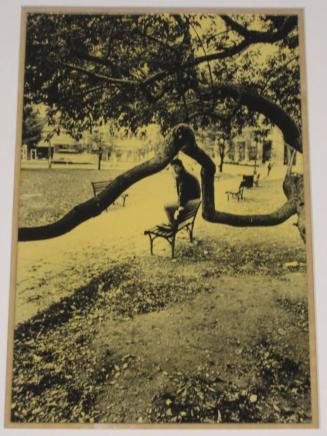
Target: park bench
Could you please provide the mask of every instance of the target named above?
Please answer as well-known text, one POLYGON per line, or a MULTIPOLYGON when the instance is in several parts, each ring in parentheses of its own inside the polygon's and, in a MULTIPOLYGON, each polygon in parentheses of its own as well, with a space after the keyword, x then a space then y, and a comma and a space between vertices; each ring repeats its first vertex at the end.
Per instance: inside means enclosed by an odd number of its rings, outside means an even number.
POLYGON ((246 175, 243 176, 243 179, 239 186, 239 190, 237 191, 225 191, 228 200, 231 198, 239 200, 244 199, 244 188, 251 188, 254 186, 258 187, 259 185, 260 174, 258 172, 257 176, 251 175, 250 176, 246 175))
MULTIPOLYGON (((112 181, 113 180, 109 180, 105 181, 91 182, 92 187, 93 189, 94 197, 98 197, 96 196, 105 189, 112 181)), ((122 205, 125 206, 126 198, 128 197, 128 193, 124 193, 120 195, 120 197, 122 200, 122 205)), ((116 200, 112 203, 115 204, 116 204, 116 200)))
POLYGON ((148 235, 150 242, 150 252, 153 256, 153 243, 156 238, 162 238, 167 240, 171 246, 171 257, 174 258, 175 250, 175 241, 177 233, 184 229, 189 233, 190 242, 193 242, 193 235, 194 225, 198 210, 201 204, 201 200, 193 209, 189 211, 181 212, 179 217, 177 221, 172 225, 167 224, 158 225, 148 230, 144 230, 144 235, 148 235))
POLYGON ((256 175, 243 175, 243 179, 244 187, 247 188, 251 188, 254 186, 258 187, 259 185, 260 174, 259 173, 256 175))
POLYGON ((227 196, 228 201, 229 200, 231 196, 232 199, 237 199, 238 202, 241 198, 243 201, 244 197, 243 195, 244 191, 244 182, 243 180, 240 184, 239 189, 238 191, 226 191, 225 193, 227 196))
POLYGON ((244 187, 247 188, 251 188, 253 187, 254 179, 254 175, 243 175, 243 178, 242 182, 244 187))

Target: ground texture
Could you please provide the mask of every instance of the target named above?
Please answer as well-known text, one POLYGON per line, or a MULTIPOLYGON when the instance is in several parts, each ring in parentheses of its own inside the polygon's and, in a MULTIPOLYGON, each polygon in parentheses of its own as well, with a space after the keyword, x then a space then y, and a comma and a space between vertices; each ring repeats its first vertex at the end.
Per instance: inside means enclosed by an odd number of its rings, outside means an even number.
MULTIPOLYGON (((163 220, 162 205, 174 191, 167 173, 163 173, 131 188, 126 208, 114 207, 69 234, 51 241, 20 244, 18 255, 12 406, 12 420, 19 422, 185 423, 194 422, 217 423, 261 422, 268 423, 302 423, 311 421, 306 262, 305 248, 291 219, 279 227, 262 229, 238 229, 206 223, 199 217, 195 229, 196 241, 191 245, 185 235, 178 235, 176 259, 171 260, 165 241, 159 241, 155 248, 156 256, 149 256, 148 241, 142 233, 145 228, 163 220)), ((220 209, 241 213, 269 211, 283 202, 280 177, 263 179, 260 187, 247 191, 243 202, 227 201, 223 192, 239 185, 239 175, 233 174, 217 180, 217 199, 220 209)), ((28 225, 33 203, 26 203, 20 219, 28 225)), ((30 198, 44 190, 44 182, 36 193, 29 189, 30 198)))

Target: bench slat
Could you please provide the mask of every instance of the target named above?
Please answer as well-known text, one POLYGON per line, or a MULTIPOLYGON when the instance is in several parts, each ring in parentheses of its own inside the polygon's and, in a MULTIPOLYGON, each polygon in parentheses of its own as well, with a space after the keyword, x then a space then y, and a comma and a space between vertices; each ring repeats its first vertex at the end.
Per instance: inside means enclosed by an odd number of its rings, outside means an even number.
POLYGON ((106 181, 102 182, 91 182, 94 190, 95 194, 96 195, 105 189, 111 182, 112 181, 106 181))
MULTIPOLYGON (((93 188, 93 192, 95 197, 99 194, 106 188, 111 184, 112 180, 109 180, 105 181, 91 182, 92 188, 93 188)), ((128 193, 123 193, 119 196, 123 199, 123 206, 125 206, 125 201, 128 196, 128 193)), ((115 201, 112 203, 115 204, 115 201)))
POLYGON ((169 237, 173 235, 174 234, 173 230, 168 230, 161 229, 157 227, 150 230, 146 230, 144 233, 145 235, 148 234, 148 235, 151 234, 158 236, 169 237))
POLYGON ((178 220, 180 224, 181 223, 188 220, 192 219, 195 215, 197 211, 197 209, 190 211, 186 213, 182 213, 179 218, 178 220))
POLYGON ((156 226, 152 228, 145 231, 144 234, 149 234, 151 233, 160 236, 168 236, 178 232, 188 225, 191 224, 197 213, 199 206, 197 206, 197 207, 187 212, 182 213, 178 223, 176 227, 174 228, 169 227, 169 225, 156 226))
POLYGON ((150 229, 144 231, 144 235, 148 235, 150 239, 150 250, 151 256, 153 253, 153 242, 156 237, 161 237, 165 239, 170 243, 172 251, 172 258, 174 257, 175 245, 175 238, 178 232, 182 230, 182 229, 186 229, 189 235, 190 241, 193 242, 193 231, 195 219, 201 203, 201 201, 199 201, 198 205, 191 210, 183 213, 183 211, 181 215, 178 223, 176 223, 176 226, 162 225, 158 225, 150 229))

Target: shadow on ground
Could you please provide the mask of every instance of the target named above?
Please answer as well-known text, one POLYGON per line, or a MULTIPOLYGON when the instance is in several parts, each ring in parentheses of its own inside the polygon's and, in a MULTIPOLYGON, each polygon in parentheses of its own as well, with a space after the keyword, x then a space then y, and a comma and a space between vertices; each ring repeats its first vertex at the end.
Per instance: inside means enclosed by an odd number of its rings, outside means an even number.
POLYGON ((284 243, 234 246, 215 240, 202 240, 192 246, 180 244, 177 260, 164 257, 130 257, 114 265, 68 296, 15 328, 12 409, 13 422, 154 423, 208 422, 213 423, 261 422, 270 423, 302 423, 311 421, 307 297, 304 248, 285 247, 284 243))

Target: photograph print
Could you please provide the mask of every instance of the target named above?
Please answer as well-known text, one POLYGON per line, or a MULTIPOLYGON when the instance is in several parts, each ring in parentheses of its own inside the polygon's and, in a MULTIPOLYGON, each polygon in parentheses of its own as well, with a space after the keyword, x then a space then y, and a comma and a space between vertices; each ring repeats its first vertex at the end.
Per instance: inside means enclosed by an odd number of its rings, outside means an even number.
POLYGON ((6 427, 91 427, 97 424, 118 426, 223 427, 318 427, 317 401, 307 129, 303 10, 209 10, 193 9, 173 10, 34 8, 22 9, 19 93, 16 153, 15 195, 6 408, 6 427))

